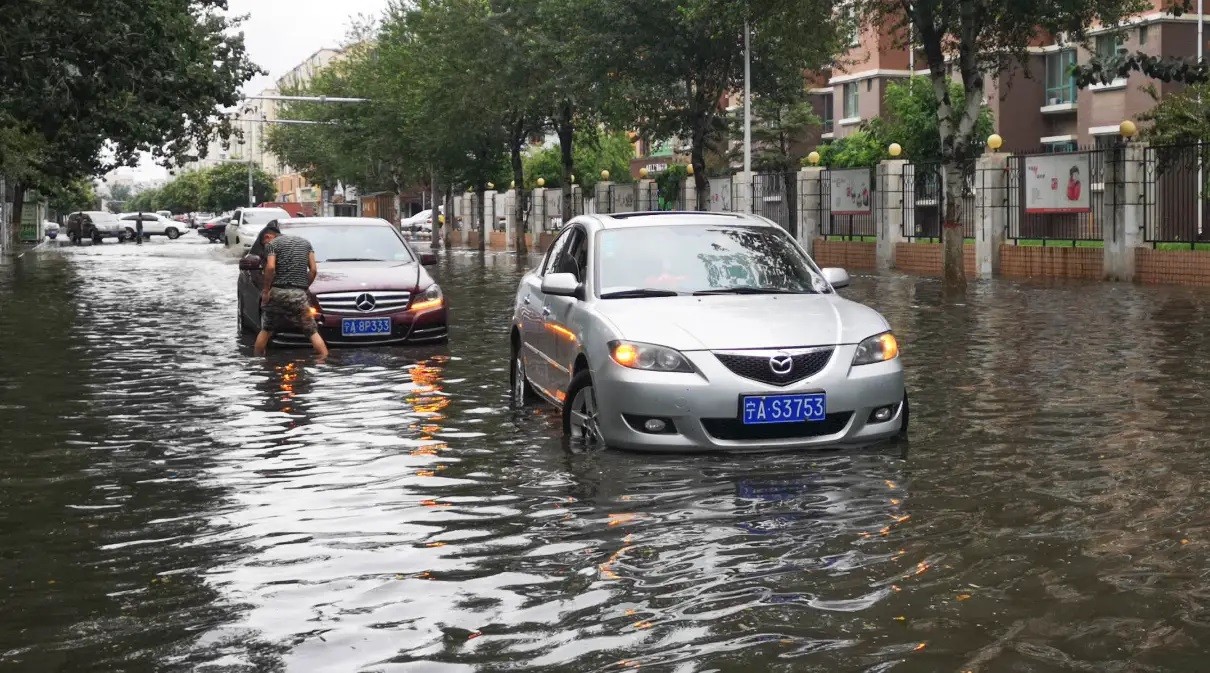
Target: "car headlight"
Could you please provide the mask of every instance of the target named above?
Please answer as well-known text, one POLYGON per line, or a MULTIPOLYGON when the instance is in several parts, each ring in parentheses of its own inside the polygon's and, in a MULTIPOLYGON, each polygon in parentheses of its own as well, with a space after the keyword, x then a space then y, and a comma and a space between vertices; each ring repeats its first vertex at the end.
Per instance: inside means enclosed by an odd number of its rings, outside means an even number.
POLYGON ((655 345, 623 341, 613 341, 608 344, 612 359, 618 364, 628 368, 649 371, 678 372, 692 373, 694 370, 685 357, 676 350, 655 345))
POLYGON ((888 361, 899 356, 899 348, 897 340, 892 332, 886 332, 866 339, 858 345, 852 364, 856 366, 888 361))
POLYGON ((443 293, 438 283, 434 283, 425 290, 417 295, 411 308, 414 311, 418 311, 436 308, 442 305, 443 301, 443 293))

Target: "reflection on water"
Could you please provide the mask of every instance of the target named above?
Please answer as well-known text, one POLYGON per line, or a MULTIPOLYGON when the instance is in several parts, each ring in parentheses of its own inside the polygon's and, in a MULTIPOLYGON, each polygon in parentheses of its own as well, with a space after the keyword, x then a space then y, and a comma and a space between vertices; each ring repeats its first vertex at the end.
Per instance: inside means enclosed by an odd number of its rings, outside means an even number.
POLYGON ((508 255, 449 254, 437 271, 452 304, 453 341, 447 348, 338 350, 322 365, 303 349, 256 359, 235 336, 234 260, 188 236, 175 243, 46 250, 0 267, 0 532, 1 610, 0 667, 22 670, 383 671, 442 670, 770 670, 901 671, 1200 670, 1210 627, 1207 552, 1206 390, 1210 309, 1197 292, 1114 285, 975 284, 964 304, 945 304, 935 280, 860 276, 844 294, 879 307, 902 337, 915 417, 910 448, 702 458, 566 450, 555 413, 540 407, 514 411, 507 405, 507 327, 513 291, 524 268, 508 255))

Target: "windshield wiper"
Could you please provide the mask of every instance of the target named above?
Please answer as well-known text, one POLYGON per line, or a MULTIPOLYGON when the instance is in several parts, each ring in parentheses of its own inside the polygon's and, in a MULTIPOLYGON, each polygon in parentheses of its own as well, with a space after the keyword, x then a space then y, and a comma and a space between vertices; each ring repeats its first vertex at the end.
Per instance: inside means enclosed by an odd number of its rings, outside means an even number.
POLYGON ((726 288, 698 291, 692 294, 696 296, 734 294, 806 294, 806 292, 801 291, 777 288, 742 286, 726 288))
POLYGON ((379 261, 386 261, 386 260, 370 258, 330 258, 332 259, 321 260, 324 262, 349 262, 372 261, 378 262, 379 261))
POLYGON ((649 288, 635 288, 633 289, 621 290, 601 294, 601 299, 626 298, 670 297, 678 296, 682 293, 673 290, 649 288))

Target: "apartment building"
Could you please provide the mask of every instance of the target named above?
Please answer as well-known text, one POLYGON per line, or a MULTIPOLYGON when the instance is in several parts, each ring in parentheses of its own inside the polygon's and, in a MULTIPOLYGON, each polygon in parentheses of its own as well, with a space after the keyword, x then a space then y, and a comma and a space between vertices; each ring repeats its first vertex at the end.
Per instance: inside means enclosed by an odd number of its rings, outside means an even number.
MULTIPOLYGON (((1030 48, 1028 64, 989 78, 985 102, 993 112, 997 132, 1005 139, 1005 149, 1027 151, 1043 148, 1055 151, 1114 142, 1121 120, 1132 119, 1152 108, 1155 102, 1145 89, 1151 85, 1162 96, 1181 90, 1184 85, 1159 82, 1140 73, 1106 84, 1079 90, 1068 72, 1071 64, 1087 62, 1093 54, 1081 45, 1069 44, 1062 35, 1042 38, 1030 48)), ((808 84, 814 108, 824 122, 818 141, 823 142, 844 137, 859 128, 862 121, 885 114, 885 89, 892 82, 915 75, 928 76, 928 68, 922 52, 908 49, 893 28, 869 25, 855 34, 848 50, 831 70, 814 75, 808 84)), ((1153 8, 1124 22, 1117 36, 1108 29, 1094 31, 1093 50, 1103 57, 1123 50, 1161 56, 1196 56, 1198 14, 1174 16, 1163 11, 1164 0, 1152 0, 1153 8)))

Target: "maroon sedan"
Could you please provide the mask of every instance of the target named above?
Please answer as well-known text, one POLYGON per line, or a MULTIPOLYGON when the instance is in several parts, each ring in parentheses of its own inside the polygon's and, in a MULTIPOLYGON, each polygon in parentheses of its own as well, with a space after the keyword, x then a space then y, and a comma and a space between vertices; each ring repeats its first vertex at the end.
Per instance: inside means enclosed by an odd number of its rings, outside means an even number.
MULTIPOLYGON (((299 236, 310 241, 317 257, 319 273, 311 287, 313 311, 325 342, 334 345, 360 345, 441 343, 447 340, 447 309, 442 290, 424 267, 437 263, 434 254, 417 254, 389 222, 375 218, 291 218, 278 222, 284 234, 299 236)), ((263 246, 258 242, 240 262, 240 276, 237 284, 239 325, 243 332, 254 332, 260 324, 259 300, 262 288, 263 246)), ((307 338, 300 334, 278 333, 273 341, 284 344, 308 344, 307 338)))

